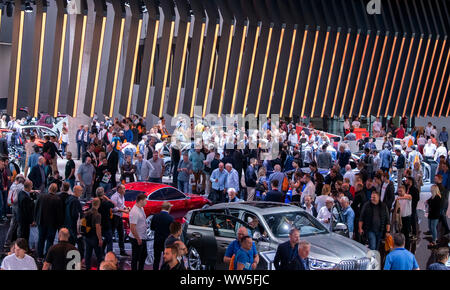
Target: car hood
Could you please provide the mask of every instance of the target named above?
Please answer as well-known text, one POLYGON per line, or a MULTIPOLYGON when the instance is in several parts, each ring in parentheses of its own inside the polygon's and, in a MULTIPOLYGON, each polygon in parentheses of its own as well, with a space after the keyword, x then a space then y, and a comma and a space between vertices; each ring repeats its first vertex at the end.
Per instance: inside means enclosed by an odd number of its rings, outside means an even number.
POLYGON ((355 241, 340 235, 334 233, 324 234, 301 238, 311 243, 310 258, 316 259, 328 262, 338 263, 344 260, 354 260, 366 257, 368 250, 365 246, 355 241))

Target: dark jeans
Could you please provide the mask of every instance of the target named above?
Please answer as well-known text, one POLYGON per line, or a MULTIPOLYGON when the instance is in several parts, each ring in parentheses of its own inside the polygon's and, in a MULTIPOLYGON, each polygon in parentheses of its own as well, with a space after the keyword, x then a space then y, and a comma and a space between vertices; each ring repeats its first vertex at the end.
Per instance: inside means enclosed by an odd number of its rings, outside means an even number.
POLYGON ((135 270, 140 270, 140 271, 144 269, 145 261, 147 257, 147 242, 143 239, 141 245, 138 245, 138 243, 136 239, 130 237, 130 241, 132 246, 132 263, 131 261, 132 270, 137 271, 135 270))
POLYGON ((74 227, 66 227, 69 229, 70 235, 69 242, 73 245, 75 246, 76 245, 80 253, 80 257, 84 257, 85 251, 85 246, 84 239, 81 237, 77 237, 77 230, 76 226, 74 227))
POLYGON ((214 189, 211 189, 211 191, 208 197, 208 198, 213 204, 218 203, 224 202, 225 201, 225 197, 223 189, 222 191, 214 189))
POLYGON ((162 183, 162 178, 153 178, 149 177, 149 182, 160 183, 162 183))
POLYGON ((4 204, 2 195, 0 195, 0 218, 6 216, 6 211, 3 210, 3 204, 4 204))
POLYGON ((61 143, 62 155, 63 156, 65 157, 66 153, 66 148, 68 144, 69 143, 63 142, 61 143))
POLYGON ((97 259, 97 264, 100 265, 100 263, 103 259, 103 255, 102 250, 98 243, 98 239, 96 235, 92 236, 94 237, 86 237, 84 238, 86 247, 85 252, 85 262, 86 270, 90 270, 91 268, 91 259, 94 251, 97 259))
POLYGON ((24 223, 19 223, 18 227, 18 231, 17 236, 19 238, 23 238, 27 241, 29 241, 30 231, 30 224, 24 223))
POLYGON ((37 249, 37 254, 39 258, 44 258, 44 245, 45 247, 45 255, 46 255, 49 249, 53 244, 55 237, 57 229, 51 226, 39 225, 38 228, 39 233, 37 249))
POLYGON ((154 259, 153 270, 159 270, 159 267, 161 258, 161 254, 164 250, 164 241, 156 241, 155 239, 154 246, 154 259))
POLYGON ((80 160, 81 158, 82 150, 82 146, 83 146, 81 142, 77 142, 77 159, 80 160))
POLYGON ((178 180, 178 189, 184 193, 189 193, 189 181, 186 181, 178 180))
POLYGON ((369 249, 374 250, 378 250, 380 245, 382 233, 380 232, 378 232, 368 231, 367 234, 369 242, 369 249))
POLYGON ((113 241, 112 236, 113 238, 113 233, 111 229, 106 229, 108 230, 102 229, 103 243, 103 245, 102 249, 104 254, 106 248, 107 253, 108 252, 113 251, 113 241))
POLYGON ((113 215, 112 226, 112 237, 117 229, 118 235, 118 236, 119 242, 118 240, 120 251, 123 252, 125 248, 124 245, 124 236, 123 219, 120 217, 116 215, 113 215))
POLYGON ((417 228, 418 222, 417 213, 417 209, 412 209, 411 222, 411 231, 414 236, 418 235, 417 234, 417 228))
POLYGON ((1 192, 2 208, 2 216, 5 217, 8 211, 8 206, 7 201, 8 195, 8 191, 2 190, 1 192))
POLYGON ((445 232, 444 231, 444 235, 449 233, 449 227, 447 221, 446 213, 448 208, 448 204, 443 208, 441 209, 441 213, 439 219, 440 223, 441 222, 445 232))
POLYGON ((402 228, 401 232, 404 234, 405 238, 405 249, 410 250, 410 235, 409 237, 411 230, 411 216, 406 216, 408 217, 402 217, 402 228))
POLYGON ((13 207, 12 210, 12 217, 10 221, 10 225, 8 230, 5 242, 5 245, 8 246, 14 241, 17 239, 18 224, 17 219, 17 211, 18 211, 17 207, 13 207))
POLYGON ((70 190, 71 188, 72 192, 75 185, 75 181, 77 180, 73 179, 66 179, 65 181, 69 183, 70 185, 70 190))
POLYGON ((177 163, 172 163, 172 166, 171 171, 173 175, 173 184, 175 185, 179 184, 177 183, 178 181, 178 173, 177 169, 179 164, 179 162, 175 162, 177 163))

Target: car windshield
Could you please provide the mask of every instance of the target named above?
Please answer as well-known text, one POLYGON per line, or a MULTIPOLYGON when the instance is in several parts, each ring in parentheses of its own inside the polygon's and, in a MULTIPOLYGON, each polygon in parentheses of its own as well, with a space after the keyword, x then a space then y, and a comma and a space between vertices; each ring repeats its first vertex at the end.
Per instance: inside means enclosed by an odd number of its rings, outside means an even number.
POLYGON ((278 213, 274 214, 264 215, 264 217, 269 227, 273 234, 277 238, 287 238, 289 235, 289 231, 291 228, 293 226, 300 230, 300 235, 301 237, 328 233, 328 230, 310 215, 304 212, 298 211, 299 212, 278 213))

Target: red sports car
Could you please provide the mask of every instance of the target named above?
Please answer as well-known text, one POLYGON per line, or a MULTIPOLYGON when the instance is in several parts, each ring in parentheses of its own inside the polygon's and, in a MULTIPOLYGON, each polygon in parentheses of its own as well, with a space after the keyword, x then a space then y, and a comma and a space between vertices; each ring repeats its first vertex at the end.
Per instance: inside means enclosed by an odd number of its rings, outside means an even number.
MULTIPOLYGON (((205 205, 211 203, 208 199, 198 195, 192 194, 187 194, 183 193, 176 188, 165 184, 146 182, 134 182, 125 184, 126 191, 124 196, 125 200, 125 206, 131 209, 135 204, 137 196, 142 193, 147 195, 147 203, 144 209, 147 218, 147 222, 150 223, 153 215, 160 212, 162 204, 167 201, 171 203, 172 207, 170 213, 178 222, 183 223, 185 214, 191 210, 201 208, 205 205)), ((124 228, 128 236, 129 230, 128 214, 123 213, 123 218, 124 228)), ((83 210, 87 211, 91 206, 92 199, 83 206, 83 210)), ((106 194, 110 197, 116 191, 113 190, 106 194)), ((148 229, 148 236, 153 233, 148 229)))
MULTIPOLYGON (((183 193, 174 187, 164 184, 145 182, 135 182, 131 183, 125 184, 126 191, 125 196, 125 205, 131 208, 134 206, 137 195, 143 193, 147 195, 147 203, 144 209, 147 217, 156 214, 160 212, 162 204, 167 201, 171 203, 172 207, 170 213, 175 219, 180 219, 184 217, 188 211, 195 209, 201 208, 206 204, 210 204, 209 200, 201 196, 193 194, 187 194, 183 193)), ((123 216, 126 221, 128 219, 128 215, 124 214, 123 216)))

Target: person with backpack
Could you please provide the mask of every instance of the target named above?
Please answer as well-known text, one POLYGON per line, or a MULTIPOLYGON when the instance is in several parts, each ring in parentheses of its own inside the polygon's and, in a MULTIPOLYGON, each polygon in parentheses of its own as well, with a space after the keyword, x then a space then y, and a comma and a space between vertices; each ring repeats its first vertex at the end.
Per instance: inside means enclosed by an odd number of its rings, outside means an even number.
POLYGON ((94 198, 92 202, 92 207, 86 214, 82 221, 82 228, 81 226, 82 235, 84 235, 84 239, 86 247, 85 252, 85 262, 86 270, 91 270, 91 259, 94 250, 97 260, 97 264, 99 265, 103 259, 103 255, 102 248, 103 244, 101 223, 102 217, 98 210, 102 201, 98 198, 94 198))

